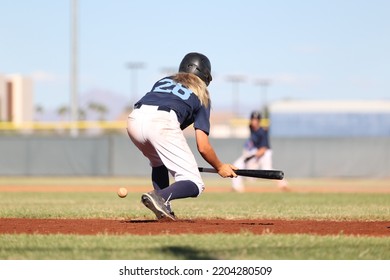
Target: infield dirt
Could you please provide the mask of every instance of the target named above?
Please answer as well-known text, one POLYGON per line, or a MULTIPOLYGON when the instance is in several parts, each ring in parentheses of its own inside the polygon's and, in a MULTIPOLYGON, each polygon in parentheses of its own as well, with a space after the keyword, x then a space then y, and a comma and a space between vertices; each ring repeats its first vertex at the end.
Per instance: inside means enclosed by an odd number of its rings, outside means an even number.
POLYGON ((372 236, 390 236, 390 222, 384 221, 322 221, 300 220, 242 220, 208 219, 180 220, 169 222, 160 222, 156 220, 118 220, 96 219, 36 219, 14 218, 2 218, 0 221, 0 234, 72 234, 85 235, 108 234, 158 235, 165 234, 214 234, 218 233, 227 234, 236 234, 246 232, 254 234, 303 234, 326 235, 349 235, 372 236))

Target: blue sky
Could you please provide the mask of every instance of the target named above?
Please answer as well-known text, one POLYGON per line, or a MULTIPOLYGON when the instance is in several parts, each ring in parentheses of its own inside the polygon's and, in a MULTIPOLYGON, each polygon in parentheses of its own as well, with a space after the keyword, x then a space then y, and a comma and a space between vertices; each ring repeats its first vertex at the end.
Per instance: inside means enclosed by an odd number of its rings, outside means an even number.
MULTIPOLYGON (((263 100, 262 88, 254 82, 259 79, 268 79, 271 83, 266 89, 267 102, 271 102, 285 99, 314 100, 367 100, 390 99, 390 16, 390 1, 382 0, 363 1, 359 0, 335 0, 265 1, 261 0, 221 1, 200 0, 196 1, 168 0, 164 1, 96 0, 79 0, 78 18, 79 95, 82 96, 91 91, 105 91, 124 98, 127 103, 133 96, 130 71, 125 65, 129 62, 143 62, 145 66, 137 71, 137 98, 149 90, 154 82, 165 74, 163 68, 177 68, 183 56, 192 50, 204 53, 211 60, 214 79, 209 88, 212 97, 214 109, 234 109, 246 115, 246 111, 259 107, 263 100), (236 89, 227 77, 237 74, 245 79, 236 89)), ((34 101, 46 108, 57 108, 70 102, 70 54, 71 0, 30 0, 0 0, 1 11, 0 22, 0 74, 20 73, 34 78, 34 101)))

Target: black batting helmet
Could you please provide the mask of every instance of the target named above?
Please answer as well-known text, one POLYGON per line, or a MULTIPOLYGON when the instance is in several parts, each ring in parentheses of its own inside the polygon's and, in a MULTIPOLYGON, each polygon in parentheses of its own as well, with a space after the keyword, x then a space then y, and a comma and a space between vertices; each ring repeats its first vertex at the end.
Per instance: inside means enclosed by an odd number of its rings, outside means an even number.
POLYGON ((196 75, 197 76, 206 83, 207 87, 209 85, 212 80, 211 71, 211 64, 209 60, 205 55, 199 53, 193 52, 186 55, 185 55, 180 64, 179 68, 179 72, 191 73, 196 75))
POLYGON ((261 118, 261 113, 258 111, 253 111, 250 116, 250 119, 256 119, 260 120, 261 118))

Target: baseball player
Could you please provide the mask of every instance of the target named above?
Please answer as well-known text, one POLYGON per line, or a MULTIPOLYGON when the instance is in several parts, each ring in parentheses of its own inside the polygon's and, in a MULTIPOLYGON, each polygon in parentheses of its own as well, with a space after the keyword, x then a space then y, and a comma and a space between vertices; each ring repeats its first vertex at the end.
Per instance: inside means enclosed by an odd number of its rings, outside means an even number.
MULTIPOLYGON (((261 113, 257 111, 253 111, 250 116, 250 122, 249 126, 250 130, 250 137, 246 140, 242 154, 233 164, 239 169, 255 169, 272 170, 272 151, 269 140, 268 129, 261 127, 261 113)), ((234 191, 240 192, 244 192, 244 183, 242 177, 232 178, 232 187, 234 191)), ((287 183, 285 179, 278 181, 278 187, 285 189, 287 188, 287 183)))
POLYGON ((170 202, 175 199, 197 197, 204 191, 205 187, 199 172, 197 163, 182 131, 192 123, 195 130, 197 148, 202 157, 215 169, 221 177, 237 177, 234 171, 237 168, 230 164, 224 163, 219 159, 209 141, 210 123, 210 99, 207 87, 212 80, 211 71, 211 65, 209 59, 203 54, 194 52, 186 54, 180 64, 178 74, 160 79, 154 84, 151 90, 134 104, 134 110, 129 114, 127 129, 130 139, 149 160, 152 171, 151 177, 154 190, 141 195, 141 202, 155 214, 158 220, 165 219, 175 220, 176 218, 171 208, 170 202), (169 181, 169 172, 174 178, 175 182, 170 185, 169 181))

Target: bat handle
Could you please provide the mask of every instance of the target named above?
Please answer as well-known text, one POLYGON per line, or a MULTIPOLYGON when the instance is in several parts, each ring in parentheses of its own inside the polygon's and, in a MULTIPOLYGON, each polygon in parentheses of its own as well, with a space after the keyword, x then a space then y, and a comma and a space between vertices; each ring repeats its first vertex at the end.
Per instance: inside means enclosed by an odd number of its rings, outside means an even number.
POLYGON ((212 168, 208 168, 200 167, 197 169, 201 172, 214 173, 218 173, 217 170, 216 170, 212 168))

